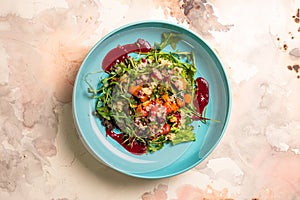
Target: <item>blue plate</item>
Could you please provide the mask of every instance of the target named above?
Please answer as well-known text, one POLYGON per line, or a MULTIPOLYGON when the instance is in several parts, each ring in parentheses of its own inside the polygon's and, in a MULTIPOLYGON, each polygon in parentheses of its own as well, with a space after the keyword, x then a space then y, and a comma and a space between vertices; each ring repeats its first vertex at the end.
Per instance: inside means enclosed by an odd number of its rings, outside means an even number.
MULTIPOLYGON (((231 95, 228 80, 225 72, 219 59, 208 45, 198 36, 189 30, 178 25, 160 21, 147 21, 126 25, 112 32, 99 41, 91 50, 83 62, 78 72, 74 86, 73 97, 73 109, 74 119, 80 136, 85 145, 96 158, 112 168, 118 171, 131 176, 150 179, 170 177, 184 172, 192 168, 201 162, 209 155, 219 142, 226 128, 229 118, 231 103, 231 95), (179 32, 183 34, 183 40, 178 43, 176 48, 180 51, 190 51, 194 52, 197 69, 197 76, 203 77, 209 82, 210 98, 207 109, 206 116, 221 121, 216 123, 211 121, 206 124, 200 122, 194 123, 196 135, 196 141, 172 146, 166 146, 162 149, 152 154, 136 155, 128 152, 119 144, 111 138, 106 136, 105 129, 101 124, 100 120, 92 114, 95 107, 95 100, 89 98, 87 92, 88 86, 84 81, 86 74, 100 71, 102 60, 107 53, 118 45, 122 45, 135 42, 139 38, 145 39, 152 45, 156 42, 160 42, 162 32, 175 32, 179 32)), ((100 74, 90 75, 89 80, 94 87, 98 85, 100 74)), ((173 51, 170 46, 165 49, 165 51, 173 51)))

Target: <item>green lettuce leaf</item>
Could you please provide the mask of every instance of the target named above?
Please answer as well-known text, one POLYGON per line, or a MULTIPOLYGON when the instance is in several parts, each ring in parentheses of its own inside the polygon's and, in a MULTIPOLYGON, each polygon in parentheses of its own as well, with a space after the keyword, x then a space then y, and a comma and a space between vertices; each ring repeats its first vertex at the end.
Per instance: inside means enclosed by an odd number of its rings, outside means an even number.
POLYGON ((181 40, 182 40, 182 34, 173 32, 165 32, 163 33, 162 34, 161 42, 160 44, 156 43, 155 43, 154 47, 158 50, 164 49, 166 46, 170 45, 171 46, 173 50, 175 50, 178 42, 181 40))
POLYGON ((193 129, 191 128, 185 130, 181 130, 175 134, 175 136, 172 140, 172 144, 174 145, 185 142, 194 141, 196 140, 195 134, 193 133, 193 129))

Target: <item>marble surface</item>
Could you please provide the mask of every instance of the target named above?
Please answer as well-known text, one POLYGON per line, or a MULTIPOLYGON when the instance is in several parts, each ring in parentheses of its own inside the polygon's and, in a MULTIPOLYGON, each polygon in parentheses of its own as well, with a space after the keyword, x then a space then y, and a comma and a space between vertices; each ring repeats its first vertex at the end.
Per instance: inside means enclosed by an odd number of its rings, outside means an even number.
POLYGON ((300 73, 297 67, 300 63, 300 25, 296 10, 300 8, 300 0, 226 0, 69 0, 15 0, 11 1, 0 0, 0 160, 0 199, 48 200, 125 199, 160 200, 224 199, 295 200, 300 199, 300 73), (147 19, 158 19, 172 21, 190 28, 204 38, 220 56, 230 80, 233 100, 231 118, 225 134, 215 151, 203 162, 190 171, 171 178, 156 180, 146 180, 129 177, 119 173, 99 163, 87 151, 78 137, 72 117, 71 98, 73 85, 77 70, 88 51, 100 38, 115 28, 128 23, 147 19))

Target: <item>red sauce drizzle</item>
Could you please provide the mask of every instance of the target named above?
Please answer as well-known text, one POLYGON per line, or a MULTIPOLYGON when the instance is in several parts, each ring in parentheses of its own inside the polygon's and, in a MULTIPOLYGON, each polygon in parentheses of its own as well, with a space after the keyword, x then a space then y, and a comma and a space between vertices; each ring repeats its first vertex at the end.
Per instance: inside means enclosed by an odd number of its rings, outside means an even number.
POLYGON ((143 39, 138 39, 137 42, 136 42, 132 44, 128 44, 121 46, 120 45, 108 52, 104 58, 102 64, 102 69, 107 72, 109 72, 112 66, 117 63, 124 61, 127 57, 128 59, 128 54, 134 52, 142 53, 146 53, 150 51, 151 50, 151 46, 148 42, 143 39))
POLYGON ((128 142, 124 142, 124 135, 123 133, 117 134, 112 131, 113 130, 107 129, 106 130, 106 135, 108 135, 116 141, 121 145, 128 151, 134 154, 136 154, 138 155, 146 153, 147 147, 146 145, 135 140, 130 144, 128 142))
MULTIPOLYGON (((194 104, 197 109, 198 113, 202 116, 202 114, 209 101, 209 86, 208 81, 201 77, 198 77, 196 80, 197 88, 194 100, 194 104)), ((195 120, 201 120, 201 117, 197 117, 194 117, 195 120)))

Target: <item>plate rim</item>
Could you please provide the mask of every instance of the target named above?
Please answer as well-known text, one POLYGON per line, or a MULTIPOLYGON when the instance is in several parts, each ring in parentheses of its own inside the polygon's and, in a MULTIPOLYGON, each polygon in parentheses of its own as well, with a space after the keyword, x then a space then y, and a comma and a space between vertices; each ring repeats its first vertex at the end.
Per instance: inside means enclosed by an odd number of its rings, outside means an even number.
POLYGON ((131 22, 114 29, 102 37, 93 46, 86 55, 79 68, 75 78, 73 90, 72 95, 72 113, 75 126, 80 139, 84 145, 87 150, 99 161, 105 165, 119 172, 133 177, 147 179, 157 179, 166 178, 181 174, 193 168, 205 160, 212 152, 217 146, 220 142, 224 135, 228 126, 230 118, 232 105, 232 93, 228 76, 225 70, 224 65, 218 55, 216 51, 210 46, 206 40, 205 40, 195 32, 186 27, 179 24, 163 20, 143 20, 141 21, 131 22), (224 78, 226 84, 225 89, 226 89, 228 106, 227 108, 225 121, 222 130, 222 132, 217 140, 207 153, 200 159, 195 162, 191 165, 183 170, 176 171, 176 172, 158 176, 151 176, 144 175, 148 173, 132 173, 111 164, 102 160, 99 156, 87 142, 78 123, 77 116, 78 115, 75 108, 76 102, 75 94, 76 94, 78 82, 79 82, 79 75, 85 63, 92 52, 104 41, 118 32, 128 28, 145 24, 157 24, 176 27, 178 29, 182 29, 187 32, 194 37, 200 40, 210 52, 208 53, 212 53, 216 60, 220 64, 221 68, 224 78))

